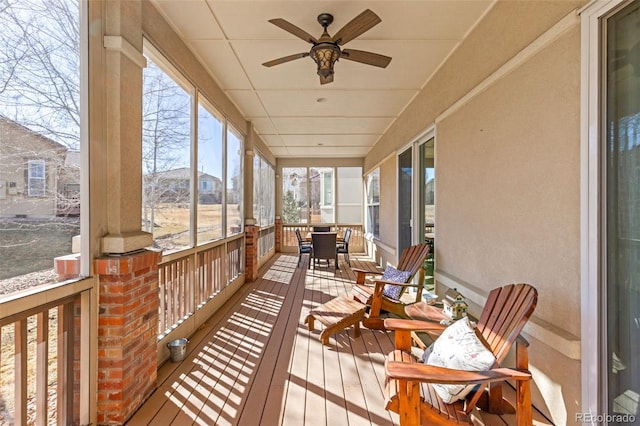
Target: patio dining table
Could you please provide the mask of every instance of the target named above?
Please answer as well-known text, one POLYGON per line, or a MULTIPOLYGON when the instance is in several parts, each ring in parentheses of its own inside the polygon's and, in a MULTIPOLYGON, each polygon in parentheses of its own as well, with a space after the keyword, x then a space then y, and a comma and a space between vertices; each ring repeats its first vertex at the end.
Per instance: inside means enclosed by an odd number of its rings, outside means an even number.
MULTIPOLYGON (((311 242, 312 240, 312 234, 315 232, 308 232, 305 236, 305 241, 311 242)), ((343 236, 339 234, 336 233, 336 239, 337 243, 343 243, 344 241, 343 236)))

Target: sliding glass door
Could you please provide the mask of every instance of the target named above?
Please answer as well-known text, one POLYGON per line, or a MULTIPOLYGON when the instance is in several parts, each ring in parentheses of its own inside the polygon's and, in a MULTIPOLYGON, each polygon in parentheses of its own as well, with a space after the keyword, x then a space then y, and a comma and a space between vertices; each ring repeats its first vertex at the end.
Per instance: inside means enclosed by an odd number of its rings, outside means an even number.
POLYGON ((412 177, 413 173, 412 154, 412 148, 410 148, 398 155, 398 251, 398 258, 404 249, 412 245, 412 205, 413 182, 412 177))
POLYGON ((640 3, 633 2, 604 21, 606 64, 604 141, 602 146, 605 175, 603 189, 604 196, 603 251, 606 309, 606 345, 607 363, 603 378, 607 385, 607 409, 610 414, 632 414, 637 416, 639 412, 640 382, 640 3))

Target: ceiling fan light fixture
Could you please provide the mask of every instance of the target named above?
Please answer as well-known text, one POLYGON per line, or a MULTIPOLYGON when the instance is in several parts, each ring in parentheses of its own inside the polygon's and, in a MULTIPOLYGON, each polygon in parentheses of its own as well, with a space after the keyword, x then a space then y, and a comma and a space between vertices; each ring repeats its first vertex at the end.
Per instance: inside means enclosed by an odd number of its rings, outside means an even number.
POLYGON ((327 77, 333 74, 334 72, 333 68, 335 63, 339 58, 341 52, 339 47, 334 43, 325 43, 317 43, 311 48, 310 55, 317 64, 317 74, 322 77, 327 77))

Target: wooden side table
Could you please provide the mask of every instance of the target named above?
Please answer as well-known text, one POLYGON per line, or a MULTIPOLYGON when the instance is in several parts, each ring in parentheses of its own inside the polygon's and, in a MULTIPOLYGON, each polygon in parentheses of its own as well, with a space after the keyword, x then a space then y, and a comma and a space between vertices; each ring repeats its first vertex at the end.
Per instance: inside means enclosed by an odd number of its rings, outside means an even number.
POLYGON ((329 345, 329 336, 347 328, 353 324, 354 330, 354 337, 359 337, 360 333, 359 322, 363 319, 367 305, 360 303, 345 296, 339 296, 311 310, 305 320, 305 324, 308 324, 309 331, 314 331, 314 320, 318 319, 326 328, 320 333, 320 339, 324 345, 329 345))

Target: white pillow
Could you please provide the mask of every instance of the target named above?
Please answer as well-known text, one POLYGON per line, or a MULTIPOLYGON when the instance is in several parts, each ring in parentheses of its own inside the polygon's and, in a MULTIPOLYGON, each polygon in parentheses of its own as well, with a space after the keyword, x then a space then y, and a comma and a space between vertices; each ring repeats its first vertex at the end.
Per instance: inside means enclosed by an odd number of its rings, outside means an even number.
MULTIPOLYGON (((495 357, 484 345, 476 335, 474 328, 469 321, 468 317, 464 317, 446 328, 434 343, 431 353, 425 364, 453 369, 469 371, 485 371, 492 367, 495 362, 495 357)), ((445 403, 451 403, 464 398, 477 385, 459 385, 433 384, 434 389, 445 403)))

